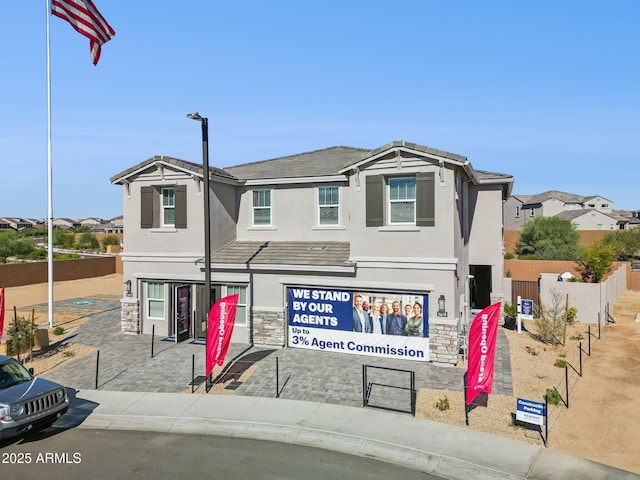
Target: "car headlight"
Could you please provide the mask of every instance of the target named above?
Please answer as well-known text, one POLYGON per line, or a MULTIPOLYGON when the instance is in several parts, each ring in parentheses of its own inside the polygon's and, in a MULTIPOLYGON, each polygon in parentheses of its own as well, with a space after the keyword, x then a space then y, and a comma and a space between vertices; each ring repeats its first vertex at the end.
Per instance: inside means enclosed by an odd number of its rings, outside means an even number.
POLYGON ((64 399, 65 397, 65 391, 64 389, 60 389, 56 391, 56 396, 58 401, 60 401, 64 399))
POLYGON ((0 405, 0 420, 2 420, 8 417, 9 417, 9 406, 5 405, 0 405))
POLYGON ((24 412, 24 408, 22 404, 12 404, 9 410, 10 416, 16 416, 20 415, 24 412))

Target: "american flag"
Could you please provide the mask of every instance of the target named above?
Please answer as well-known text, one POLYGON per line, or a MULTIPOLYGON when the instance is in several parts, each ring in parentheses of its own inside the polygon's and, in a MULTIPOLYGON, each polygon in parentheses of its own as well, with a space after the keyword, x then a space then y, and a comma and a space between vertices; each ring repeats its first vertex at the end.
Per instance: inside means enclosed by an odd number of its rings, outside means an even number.
POLYGON ((90 47, 93 64, 97 66, 101 51, 101 46, 112 38, 115 34, 115 32, 99 12, 91 0, 52 0, 51 13, 56 16, 69 22, 76 31, 90 39, 90 47))

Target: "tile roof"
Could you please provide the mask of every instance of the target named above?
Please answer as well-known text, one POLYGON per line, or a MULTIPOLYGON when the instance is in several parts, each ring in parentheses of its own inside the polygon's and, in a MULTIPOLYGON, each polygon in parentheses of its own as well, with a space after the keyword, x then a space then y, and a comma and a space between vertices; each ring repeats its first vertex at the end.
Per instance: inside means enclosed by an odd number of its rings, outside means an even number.
POLYGON ((349 264, 350 246, 349 242, 324 242, 302 241, 233 241, 214 252, 211 257, 212 263, 238 264, 287 265, 330 266, 344 266, 349 264))
POLYGON ((324 149, 250 163, 228 167, 224 169, 237 178, 244 180, 305 177, 324 175, 335 175, 343 168, 369 155, 370 150, 344 146, 335 146, 324 149))
POLYGON ((592 214, 596 212, 614 219, 617 218, 607 213, 593 209, 578 209, 576 210, 566 210, 558 213, 553 216, 566 220, 572 220, 587 214, 592 214))

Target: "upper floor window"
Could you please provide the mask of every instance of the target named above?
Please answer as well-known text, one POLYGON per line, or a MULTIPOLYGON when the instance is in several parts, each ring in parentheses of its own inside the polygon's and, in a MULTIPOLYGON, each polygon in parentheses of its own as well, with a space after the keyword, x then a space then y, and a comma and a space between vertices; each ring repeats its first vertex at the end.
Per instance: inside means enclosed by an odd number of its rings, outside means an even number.
POLYGON ((366 177, 366 226, 400 225, 435 226, 435 172, 421 172, 413 176, 397 177, 386 177, 382 175, 370 175, 366 177))
POLYGON ((416 181, 415 177, 399 177, 388 179, 389 224, 415 224, 416 190, 416 181))
POLYGON ((318 220, 319 225, 339 225, 339 186, 322 186, 318 188, 318 220))
POLYGON ((609 204, 605 203, 604 202, 601 206, 601 208, 609 208, 609 204))
POLYGON ((167 227, 180 228, 187 228, 187 185, 176 185, 171 187, 155 186, 143 186, 140 191, 141 201, 140 225, 143 229, 167 227))
POLYGON ((247 287, 240 285, 226 285, 227 295, 239 294, 236 312, 235 324, 238 325, 243 326, 247 324, 247 287))
POLYGON ((595 208, 596 206, 596 205, 592 203, 593 204, 588 204, 588 208, 595 208))
POLYGON ((272 221, 271 210, 272 206, 271 191, 270 189, 259 189, 257 190, 253 190, 252 195, 253 221, 253 226, 270 226, 272 221))
POLYGON ((520 217, 520 206, 516 206, 515 209, 515 217, 518 218, 520 217))
POLYGON ((147 303, 147 318, 153 318, 164 319, 165 313, 165 294, 164 283, 158 282, 147 282, 147 293, 146 297, 147 303))
POLYGON ((162 226, 175 226, 175 188, 162 188, 162 226))

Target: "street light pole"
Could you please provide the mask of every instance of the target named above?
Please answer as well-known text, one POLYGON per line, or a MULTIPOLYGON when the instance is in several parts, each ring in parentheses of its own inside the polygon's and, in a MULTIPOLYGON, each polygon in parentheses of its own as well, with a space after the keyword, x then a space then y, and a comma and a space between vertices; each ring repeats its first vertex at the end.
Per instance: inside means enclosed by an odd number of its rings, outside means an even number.
POLYGON ((208 118, 202 117, 197 113, 189 114, 186 117, 201 122, 202 130, 203 173, 204 205, 204 263, 205 285, 205 293, 204 297, 206 310, 204 314, 208 317, 209 311, 211 307, 211 273, 210 269, 211 261, 210 221, 210 193, 209 168, 208 135, 208 118))

